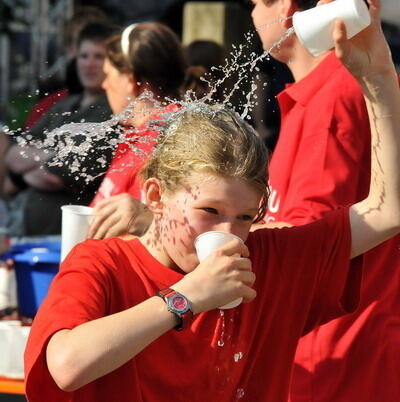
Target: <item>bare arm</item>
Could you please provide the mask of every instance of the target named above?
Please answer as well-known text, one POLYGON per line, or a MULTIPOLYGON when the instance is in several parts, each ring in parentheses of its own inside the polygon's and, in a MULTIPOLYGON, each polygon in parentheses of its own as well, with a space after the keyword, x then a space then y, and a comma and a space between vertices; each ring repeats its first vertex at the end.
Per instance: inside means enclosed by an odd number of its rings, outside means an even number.
POLYGON ((371 178, 370 191, 366 199, 352 206, 350 210, 350 217, 352 236, 352 256, 356 256, 370 249, 398 233, 400 228, 400 92, 396 73, 389 50, 381 29, 379 16, 380 4, 379 0, 369 0, 370 12, 372 19, 372 25, 350 40, 346 40, 344 24, 337 22, 335 27, 334 36, 336 51, 337 55, 359 82, 362 87, 367 106, 371 128, 372 142, 371 178))
POLYGON ((62 330, 53 335, 48 344, 46 354, 49 371, 59 387, 64 390, 71 392, 96 379, 118 368, 167 331, 171 329, 177 324, 175 316, 167 310, 165 302, 160 297, 152 297, 141 304, 119 313, 88 322, 79 326, 72 330, 62 330))
POLYGON ((30 186, 43 191, 50 191, 48 192, 58 191, 64 188, 64 185, 61 179, 57 176, 50 173, 40 166, 39 167, 31 170, 23 175, 24 181, 30 186))
POLYGON ((33 147, 25 146, 27 147, 23 147, 16 145, 14 145, 9 148, 5 158, 5 162, 8 168, 12 171, 18 174, 23 174, 42 165, 42 163, 48 159, 52 155, 49 151, 45 149, 40 149, 33 147))

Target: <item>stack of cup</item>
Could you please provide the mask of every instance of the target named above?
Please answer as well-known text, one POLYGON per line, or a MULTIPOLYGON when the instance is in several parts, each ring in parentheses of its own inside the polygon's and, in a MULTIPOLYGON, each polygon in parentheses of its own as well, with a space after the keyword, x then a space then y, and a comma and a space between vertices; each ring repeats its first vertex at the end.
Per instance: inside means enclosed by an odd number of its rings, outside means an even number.
MULTIPOLYGON (((202 262, 206 258, 214 251, 225 244, 232 240, 236 239, 242 242, 242 239, 230 233, 221 231, 208 231, 198 236, 195 240, 194 244, 199 261, 202 262)), ((243 298, 239 298, 223 306, 219 307, 221 309, 228 309, 236 307, 241 304, 243 298)))
POLYGON ((61 207, 62 211, 62 223, 61 246, 61 260, 62 262, 69 252, 76 244, 86 240, 89 230, 90 225, 93 219, 93 209, 87 206, 75 205, 65 205, 61 207))
POLYGON ((343 21, 346 27, 347 37, 351 38, 368 26, 371 22, 371 18, 366 4, 364 0, 338 0, 303 11, 294 13, 293 18, 293 27, 296 34, 300 41, 309 51, 313 56, 317 56, 334 47, 332 36, 333 25, 335 20, 339 19, 343 21))

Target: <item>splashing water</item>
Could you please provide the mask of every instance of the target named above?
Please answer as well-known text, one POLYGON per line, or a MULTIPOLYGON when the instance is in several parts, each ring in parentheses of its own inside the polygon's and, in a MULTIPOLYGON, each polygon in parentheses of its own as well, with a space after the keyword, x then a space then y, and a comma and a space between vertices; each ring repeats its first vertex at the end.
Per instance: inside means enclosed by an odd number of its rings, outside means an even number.
POLYGON ((236 353, 234 355, 234 359, 235 363, 239 362, 243 357, 243 353, 241 352, 236 353))
POLYGON ((223 310, 220 310, 219 313, 222 320, 221 329, 221 333, 220 338, 217 343, 219 345, 217 346, 223 347, 224 345, 225 326, 225 315, 223 310))
POLYGON ((259 30, 265 29, 279 22, 283 22, 289 20, 293 18, 293 16, 289 16, 287 17, 278 19, 262 25, 255 27, 256 31, 261 31, 259 30))
MULTIPOLYGON (((145 156, 140 145, 154 140, 154 131, 161 132, 168 124, 172 130, 174 123, 180 115, 188 111, 198 111, 204 113, 210 113, 210 109, 205 105, 216 103, 213 99, 219 88, 223 88, 228 79, 235 80, 232 88, 225 87, 222 92, 221 108, 225 107, 233 108, 232 98, 237 94, 246 95, 244 104, 238 106, 243 110, 240 114, 242 119, 249 119, 256 102, 255 93, 257 89, 256 81, 259 77, 257 64, 261 61, 269 58, 272 50, 279 49, 282 43, 294 33, 294 29, 290 27, 282 37, 267 50, 259 55, 253 52, 248 56, 244 57, 253 39, 254 32, 245 33, 245 43, 233 47, 230 58, 225 60, 225 66, 213 67, 212 71, 221 71, 221 78, 214 82, 205 77, 201 78, 210 86, 210 90, 202 99, 196 99, 192 90, 186 92, 181 100, 169 99, 162 102, 151 93, 147 91, 130 103, 121 113, 102 123, 70 123, 62 126, 46 134, 44 140, 37 140, 28 134, 24 136, 15 136, 16 141, 22 148, 21 156, 24 156, 24 147, 32 146, 41 149, 53 156, 49 165, 54 166, 68 165, 71 175, 78 175, 88 182, 96 178, 80 168, 83 161, 94 149, 99 157, 95 160, 104 175, 108 166, 105 158, 101 156, 102 151, 115 150, 119 144, 126 144, 133 153, 145 156), (154 104, 153 115, 155 110, 159 110, 158 116, 149 120, 145 129, 130 127, 128 135, 122 124, 133 119, 138 112, 138 106, 144 99, 150 101, 154 104), (182 105, 178 111, 164 111, 165 107, 173 103, 182 105), (248 93, 244 92, 243 87, 250 87, 248 93)), ((257 30, 263 29, 283 19, 257 27, 257 30)), ((218 109, 213 109, 213 114, 218 109)), ((124 169, 130 166, 126 165, 124 169)))

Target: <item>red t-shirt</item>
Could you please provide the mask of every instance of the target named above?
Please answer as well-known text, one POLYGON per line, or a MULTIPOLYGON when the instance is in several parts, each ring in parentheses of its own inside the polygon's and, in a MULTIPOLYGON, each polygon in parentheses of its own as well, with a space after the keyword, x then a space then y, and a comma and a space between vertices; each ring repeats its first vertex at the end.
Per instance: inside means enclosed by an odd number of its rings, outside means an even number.
MULTIPOLYGON (((370 133, 367 114, 361 90, 354 79, 332 53, 305 78, 286 89, 279 97, 282 114, 282 126, 279 140, 270 165, 270 181, 272 192, 268 221, 283 221, 298 225, 304 224, 319 218, 327 211, 362 200, 368 194, 370 171, 370 133)), ((400 378, 398 365, 400 360, 400 267, 399 238, 396 237, 366 254, 360 307, 357 313, 333 321, 317 329, 301 339, 296 354, 291 393, 291 402, 373 402, 377 401, 394 402, 400 401, 400 378)))
POLYGON ((159 131, 147 129, 149 121, 161 120, 167 115, 177 110, 178 105, 172 104, 150 115, 144 124, 137 128, 127 127, 124 130, 124 141, 118 144, 114 157, 100 186, 90 206, 94 207, 100 200, 116 195, 124 193, 128 193, 137 199, 141 200, 141 181, 138 174, 143 165, 147 160, 153 148, 156 144, 159 131))
POLYGON ((30 402, 56 401, 92 402, 114 402, 211 401, 286 402, 294 353, 299 336, 317 325, 353 310, 358 302, 358 289, 360 284, 362 259, 349 260, 351 237, 347 208, 330 214, 324 219, 302 227, 259 230, 250 234, 247 242, 256 276, 257 297, 253 302, 225 311, 216 310, 196 315, 189 329, 181 332, 170 330, 125 364, 114 371, 72 393, 66 393, 57 388, 48 371, 45 358, 45 351, 48 340, 58 330, 74 327, 88 321, 125 310, 153 296, 159 289, 171 286, 182 278, 182 274, 167 268, 157 261, 138 240, 125 241, 115 238, 104 240, 89 240, 73 249, 65 261, 34 321, 25 355, 26 391, 30 402))

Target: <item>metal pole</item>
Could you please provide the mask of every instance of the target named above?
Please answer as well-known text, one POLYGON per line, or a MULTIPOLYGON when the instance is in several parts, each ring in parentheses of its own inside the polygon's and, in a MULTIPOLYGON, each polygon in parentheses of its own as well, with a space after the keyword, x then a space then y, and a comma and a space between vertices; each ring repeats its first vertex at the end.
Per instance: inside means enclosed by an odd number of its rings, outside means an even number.
POLYGON ((0 69, 1 73, 0 82, 0 105, 4 105, 8 102, 10 85, 9 87, 10 77, 10 42, 9 38, 7 34, 0 34, 0 69))

